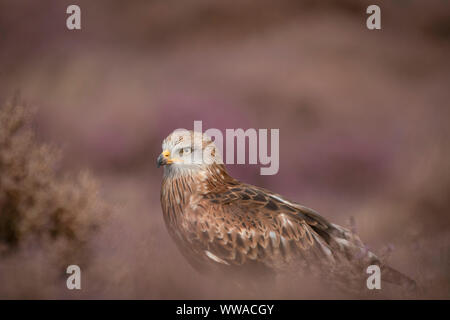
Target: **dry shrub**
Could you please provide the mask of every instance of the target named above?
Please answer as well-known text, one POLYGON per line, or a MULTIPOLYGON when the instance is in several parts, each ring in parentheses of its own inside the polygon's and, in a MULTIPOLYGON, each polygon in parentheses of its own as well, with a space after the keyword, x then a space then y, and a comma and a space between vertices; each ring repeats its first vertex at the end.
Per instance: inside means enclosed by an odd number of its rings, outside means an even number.
MULTIPOLYGON (((99 226, 107 208, 99 199, 97 186, 89 174, 83 172, 74 177, 65 176, 61 177, 55 169, 60 155, 56 149, 37 142, 30 125, 30 112, 28 108, 16 102, 9 102, 0 107, 0 279, 7 277, 6 270, 12 270, 4 267, 15 260, 12 256, 19 257, 27 253, 43 252, 49 268, 54 268, 55 276, 61 275, 65 270, 63 266, 71 263, 86 264, 89 256, 88 241, 99 226)), ((19 267, 34 261, 15 261, 19 267)))

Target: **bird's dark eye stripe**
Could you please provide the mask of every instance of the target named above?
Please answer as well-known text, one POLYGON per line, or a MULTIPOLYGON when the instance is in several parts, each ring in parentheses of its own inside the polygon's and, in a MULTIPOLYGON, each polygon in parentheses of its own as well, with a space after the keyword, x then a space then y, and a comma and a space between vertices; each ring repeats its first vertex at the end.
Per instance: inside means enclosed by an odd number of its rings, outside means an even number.
POLYGON ((188 148, 189 152, 193 152, 193 147, 183 147, 185 148, 180 148, 179 153, 181 155, 183 155, 185 150, 186 148, 187 150, 188 148))

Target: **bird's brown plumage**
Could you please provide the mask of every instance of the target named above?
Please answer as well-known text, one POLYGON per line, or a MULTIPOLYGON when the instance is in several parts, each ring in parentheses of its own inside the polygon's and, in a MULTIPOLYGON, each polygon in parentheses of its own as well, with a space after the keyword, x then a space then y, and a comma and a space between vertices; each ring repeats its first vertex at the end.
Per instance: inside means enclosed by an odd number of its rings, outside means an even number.
MULTIPOLYGON (((313 272, 333 281, 337 280, 347 286, 365 288, 367 275, 364 269, 371 264, 378 264, 382 269, 382 279, 393 282, 412 285, 413 281, 381 263, 375 255, 368 251, 358 237, 350 231, 329 222, 314 211, 284 198, 280 195, 258 187, 242 183, 228 175, 224 165, 219 162, 181 172, 164 174, 161 191, 161 203, 165 221, 170 234, 174 239, 184 256, 199 270, 213 270, 217 269, 233 272, 263 273, 298 272, 313 272)), ((203 149, 210 143, 201 143, 203 149)))

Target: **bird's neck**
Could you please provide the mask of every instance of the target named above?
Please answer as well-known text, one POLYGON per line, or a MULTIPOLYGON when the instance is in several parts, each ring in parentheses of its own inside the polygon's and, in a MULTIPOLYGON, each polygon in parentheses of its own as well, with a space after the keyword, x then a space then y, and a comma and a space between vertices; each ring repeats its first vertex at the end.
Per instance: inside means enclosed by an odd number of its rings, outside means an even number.
POLYGON ((205 194, 214 190, 230 184, 234 185, 238 182, 228 174, 224 165, 215 163, 213 164, 196 169, 192 169, 175 172, 170 172, 164 175, 162 185, 162 192, 170 193, 174 194, 180 198, 180 201, 186 201, 190 194, 205 194))
POLYGON ((204 195, 211 192, 222 192, 231 187, 238 184, 238 181, 229 176, 223 164, 213 164, 197 170, 187 171, 183 174, 179 172, 176 174, 164 174, 161 190, 161 203, 166 223, 170 226, 177 225, 183 218, 186 206, 196 201, 204 195))

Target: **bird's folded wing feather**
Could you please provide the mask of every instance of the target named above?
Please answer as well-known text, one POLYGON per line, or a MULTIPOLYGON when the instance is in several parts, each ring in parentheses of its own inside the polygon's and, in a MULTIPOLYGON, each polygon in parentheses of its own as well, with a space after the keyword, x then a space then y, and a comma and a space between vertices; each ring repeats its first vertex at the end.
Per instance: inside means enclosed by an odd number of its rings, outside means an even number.
POLYGON ((331 225, 324 219, 310 209, 289 202, 277 195, 260 188, 242 184, 232 188, 209 193, 203 196, 193 205, 189 206, 185 212, 188 223, 184 229, 189 242, 199 251, 204 251, 205 257, 220 263, 230 265, 240 265, 249 260, 255 260, 271 266, 283 267, 293 260, 297 260, 307 265, 327 261, 331 262, 334 258, 326 238, 330 236, 327 232, 331 225))

